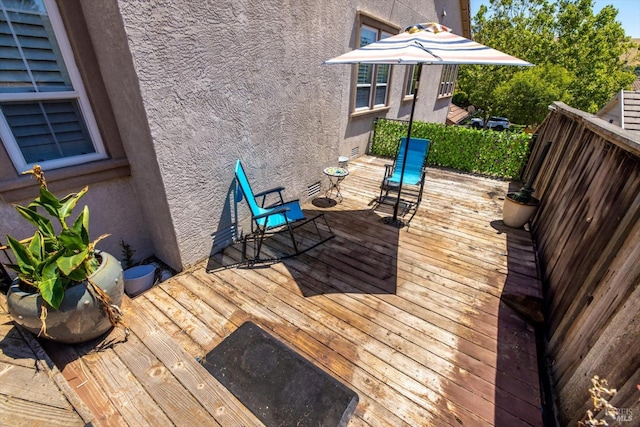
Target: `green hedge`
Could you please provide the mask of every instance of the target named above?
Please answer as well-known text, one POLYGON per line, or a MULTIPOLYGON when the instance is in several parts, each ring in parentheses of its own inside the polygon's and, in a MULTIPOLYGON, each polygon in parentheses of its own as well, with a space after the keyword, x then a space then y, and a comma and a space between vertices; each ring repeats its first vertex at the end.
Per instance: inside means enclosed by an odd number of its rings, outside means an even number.
MULTIPOLYGON (((432 143, 428 160, 428 164, 494 177, 506 179, 518 179, 526 163, 528 154, 531 135, 520 132, 500 132, 488 130, 482 130, 441 124, 418 122, 414 121, 412 128, 412 137, 431 139, 432 143)), ((401 137, 406 136, 408 123, 398 120, 378 119, 374 126, 374 135, 371 147, 371 154, 387 157, 394 157, 401 137)))

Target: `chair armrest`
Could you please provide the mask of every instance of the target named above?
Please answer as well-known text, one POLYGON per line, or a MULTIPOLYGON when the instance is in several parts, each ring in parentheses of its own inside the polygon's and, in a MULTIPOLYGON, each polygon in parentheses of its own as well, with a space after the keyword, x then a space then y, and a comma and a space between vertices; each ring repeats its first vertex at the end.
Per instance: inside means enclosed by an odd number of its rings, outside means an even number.
POLYGON ((284 213, 290 210, 289 207, 279 207, 281 208, 276 208, 268 212, 258 215, 252 217, 253 220, 261 219, 262 218, 266 218, 272 215, 277 214, 284 213))
POLYGON ((274 188, 257 193, 254 194, 254 197, 258 197, 265 196, 272 193, 277 192, 279 193, 285 189, 285 187, 278 187, 274 188))
MULTIPOLYGON (((254 194, 254 198, 257 200, 260 197, 262 197, 262 202, 261 200, 260 206, 264 208, 265 207, 264 205, 266 201, 267 196, 270 194, 274 193, 278 193, 278 196, 280 200, 280 204, 284 204, 284 200, 282 196, 282 191, 286 188, 282 187, 278 187, 267 190, 254 194)), ((273 206, 274 204, 270 205, 273 206)))

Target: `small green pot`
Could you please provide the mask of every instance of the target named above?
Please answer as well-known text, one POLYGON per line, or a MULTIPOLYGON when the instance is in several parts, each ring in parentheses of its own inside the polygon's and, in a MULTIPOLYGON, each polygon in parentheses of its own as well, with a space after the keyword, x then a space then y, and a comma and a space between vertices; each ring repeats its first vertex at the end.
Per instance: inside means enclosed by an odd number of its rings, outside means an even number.
MULTIPOLYGON (((47 339, 64 343, 81 343, 95 338, 109 331, 112 327, 103 304, 89 291, 86 281, 66 289, 60 308, 55 310, 48 306, 46 322, 47 339)), ((41 308, 43 301, 40 295, 36 293, 28 293, 20 290, 17 279, 12 284, 7 294, 7 303, 9 312, 15 322, 36 335, 40 332, 42 325, 40 318, 41 308)), ((90 277, 91 281, 97 285, 109 295, 112 304, 120 306, 123 298, 124 290, 123 270, 118 260, 106 252, 99 252, 102 261, 99 267, 90 277)))

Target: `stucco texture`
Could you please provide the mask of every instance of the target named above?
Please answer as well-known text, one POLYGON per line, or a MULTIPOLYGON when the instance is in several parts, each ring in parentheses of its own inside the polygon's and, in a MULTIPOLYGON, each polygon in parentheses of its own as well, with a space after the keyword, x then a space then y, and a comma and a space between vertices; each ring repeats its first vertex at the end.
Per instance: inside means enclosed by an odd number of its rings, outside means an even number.
MULTIPOLYGON (((90 239, 94 239, 103 234, 110 234, 110 236, 100 241, 96 248, 105 251, 122 261, 122 248, 120 244, 122 239, 135 250, 134 259, 139 261, 153 254, 151 243, 149 239, 146 225, 143 221, 135 193, 131 187, 129 179, 117 179, 89 186, 89 190, 79 201, 71 217, 66 220, 70 226, 80 213, 86 204, 89 208, 90 213, 89 220, 90 239)), ((33 236, 35 227, 20 216, 12 205, 0 203, 0 241, 5 244, 7 234, 19 240, 33 236)), ((81 188, 77 188, 61 193, 55 192, 56 196, 61 197, 72 192, 77 192, 81 188)), ((29 199, 15 203, 24 206, 28 205, 33 199, 29 199)), ((52 219, 53 224, 59 230, 58 222, 52 219)), ((39 195, 34 192, 33 198, 39 195)), ((3 256, 0 261, 6 262, 3 256)))
POLYGON ((95 53, 99 64, 100 74, 104 84, 131 171, 131 188, 135 192, 140 214, 146 227, 136 231, 144 234, 151 242, 150 248, 155 255, 176 270, 181 270, 183 266, 169 209, 163 180, 158 166, 157 157, 149 127, 149 121, 144 107, 140 90, 140 81, 134 68, 127 38, 117 0, 105 0, 100 2, 82 1, 82 9, 95 53))
MULTIPOLYGON (((192 2, 167 0, 147 1, 118 1, 143 104, 169 210, 182 263, 185 267, 208 256, 214 246, 214 236, 229 225, 248 217, 245 205, 235 206, 233 195, 233 169, 236 159, 242 159, 255 191, 285 184, 287 198, 306 199, 308 186, 320 181, 325 185, 322 168, 335 164, 339 155, 349 155, 354 146, 364 153, 373 117, 350 119, 351 66, 322 66, 323 61, 354 47, 357 11, 362 10, 399 26, 409 23, 437 20, 433 3, 420 1, 395 2, 379 1, 346 2, 342 1, 307 2, 291 1, 214 1, 192 2)), ((405 70, 397 69, 392 87, 390 118, 407 118, 409 111, 400 101, 405 70)), ((447 110, 437 105, 433 92, 424 94, 432 100, 424 103, 417 114, 444 122, 447 110)), ((439 71, 425 77, 427 82, 439 79, 439 71)))

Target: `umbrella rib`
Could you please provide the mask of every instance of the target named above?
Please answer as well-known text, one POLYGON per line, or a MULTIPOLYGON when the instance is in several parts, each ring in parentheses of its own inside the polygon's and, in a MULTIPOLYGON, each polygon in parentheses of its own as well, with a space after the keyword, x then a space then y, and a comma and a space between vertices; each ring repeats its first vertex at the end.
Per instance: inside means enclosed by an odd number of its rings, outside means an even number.
POLYGON ((418 47, 434 57, 441 61, 442 61, 442 58, 439 56, 435 54, 429 49, 419 42, 418 41, 414 41, 414 42, 418 47))

